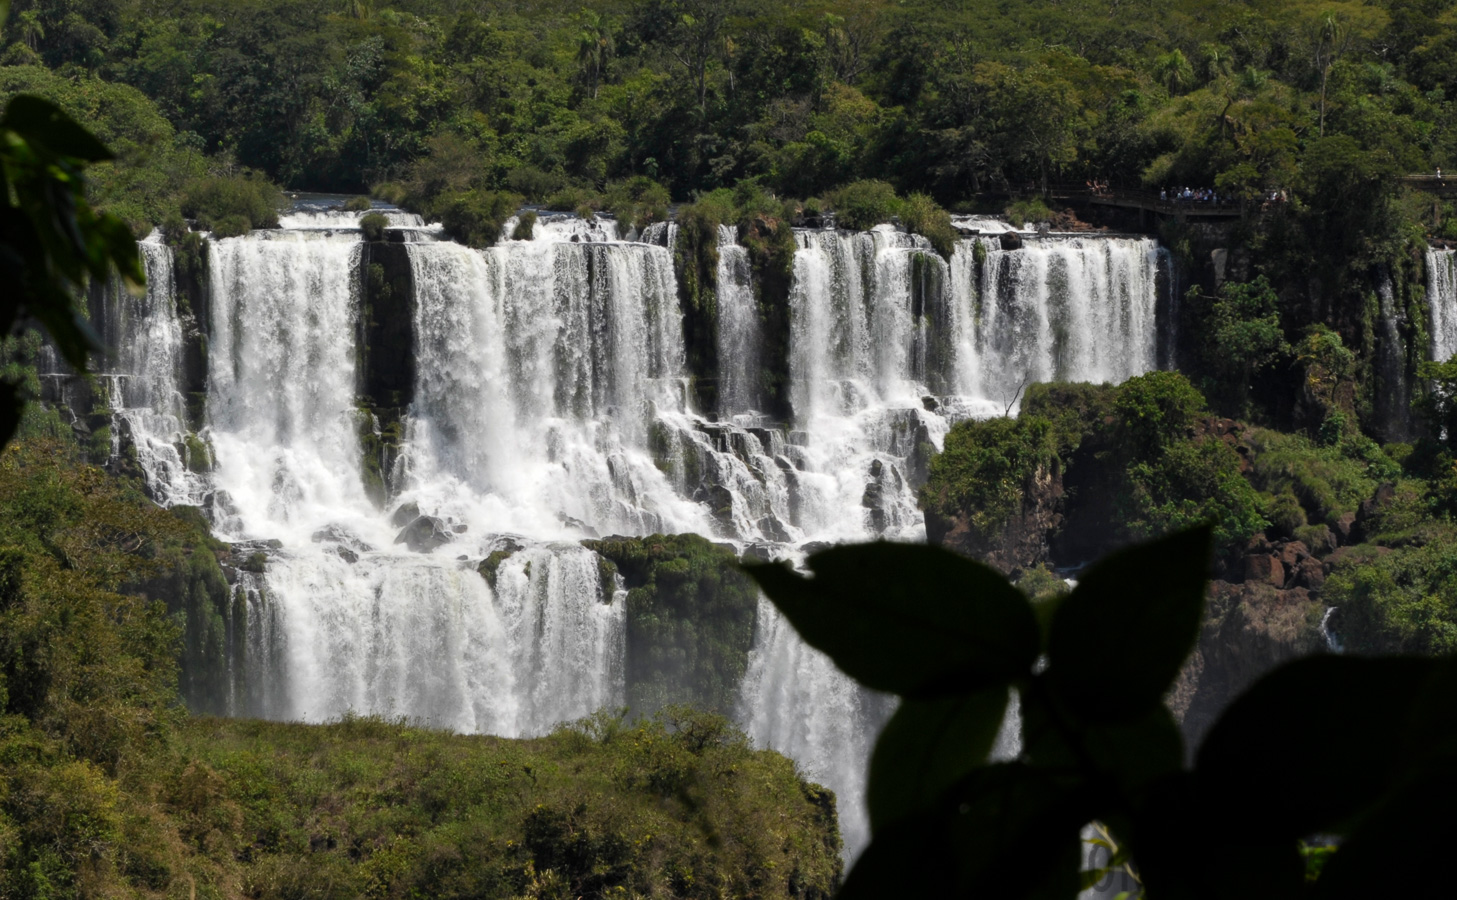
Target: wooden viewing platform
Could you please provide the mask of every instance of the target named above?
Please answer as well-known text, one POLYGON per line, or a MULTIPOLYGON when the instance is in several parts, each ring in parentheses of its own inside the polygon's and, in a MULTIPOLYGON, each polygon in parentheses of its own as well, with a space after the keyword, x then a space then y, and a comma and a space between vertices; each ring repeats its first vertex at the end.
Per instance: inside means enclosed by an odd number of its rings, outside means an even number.
POLYGON ((1051 185, 1048 192, 1051 200, 1134 209, 1177 218, 1238 218, 1242 213, 1240 201, 1232 199, 1215 201, 1197 200, 1165 199, 1156 191, 1120 188, 1096 191, 1085 186, 1051 185))

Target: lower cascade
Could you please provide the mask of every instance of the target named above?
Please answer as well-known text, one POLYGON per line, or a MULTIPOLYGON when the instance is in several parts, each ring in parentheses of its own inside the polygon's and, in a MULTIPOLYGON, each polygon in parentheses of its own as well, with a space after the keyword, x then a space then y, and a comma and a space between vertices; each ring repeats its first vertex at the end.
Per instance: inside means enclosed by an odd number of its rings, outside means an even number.
MULTIPOLYGON (((392 213, 389 241, 367 243, 350 213, 285 215, 283 228, 207 242, 205 296, 182 297, 170 249, 154 238, 142 244, 151 287, 142 299, 112 288, 102 297, 108 341, 121 349, 104 374, 116 466, 131 465, 159 504, 200 506, 241 558, 229 617, 228 694, 216 706, 231 715, 322 722, 352 713, 404 717, 456 731, 527 737, 629 699, 631 575, 580 542, 612 535, 698 534, 747 558, 797 560, 830 542, 925 539, 916 493, 953 422, 1013 410, 1022 386, 1041 379, 1120 381, 1155 367, 1168 258, 1152 239, 1049 235, 1010 251, 983 237, 963 237, 947 261, 925 239, 883 226, 869 232, 799 229, 788 298, 766 297, 732 228, 718 233, 713 373, 691 372, 670 227, 651 226, 640 241, 617 240, 615 222, 542 219, 530 237, 478 251, 449 241, 415 217, 392 213), (787 303, 787 416, 768 413, 766 304, 787 303), (410 359, 391 358, 369 335, 409 333, 410 359), (717 410, 697 409, 694 379, 716 377, 717 410), (204 371, 190 371, 185 337, 206 334, 204 371)), ((847 856, 868 843, 863 780, 871 744, 893 701, 863 690, 808 646, 763 598, 731 713, 757 744, 782 751, 838 795, 847 856)), ((72 383, 53 365, 54 400, 72 383)))

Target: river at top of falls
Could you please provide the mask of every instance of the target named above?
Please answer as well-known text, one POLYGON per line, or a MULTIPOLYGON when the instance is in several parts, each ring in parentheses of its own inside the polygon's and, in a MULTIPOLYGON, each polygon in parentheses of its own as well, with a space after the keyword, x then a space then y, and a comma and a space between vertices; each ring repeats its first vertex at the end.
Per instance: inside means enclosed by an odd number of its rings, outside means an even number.
MULTIPOLYGON (((962 239, 948 263, 919 238, 884 226, 868 233, 797 230, 787 354, 791 422, 765 416, 763 312, 746 253, 729 227, 717 236, 718 409, 694 409, 672 252, 677 226, 661 222, 626 242, 611 219, 541 216, 531 237, 479 251, 444 240, 417 219, 390 219, 405 244, 414 285, 415 385, 388 509, 378 509, 365 488, 362 438, 376 425, 357 408, 363 251, 357 214, 310 208, 282 218, 283 228, 211 242, 207 422, 202 435, 216 459, 207 477, 155 462, 154 493, 163 503, 207 503, 218 535, 237 542, 275 541, 263 576, 246 578, 248 684, 233 713, 320 722, 352 711, 410 717, 459 731, 531 736, 624 699, 625 600, 577 540, 595 535, 694 532, 775 557, 799 559, 813 542, 925 539, 916 497, 930 458, 955 420, 1015 410, 1017 392, 1032 379, 1122 380, 1155 366, 1154 308, 1160 251, 1150 239, 1031 238, 1020 252, 962 239), (474 568, 498 549, 515 549, 489 584, 474 568), (421 553, 396 540, 403 527, 419 525, 431 540, 421 553)), ((869 840, 863 805, 863 766, 890 702, 862 690, 801 641, 767 601, 762 603, 737 717, 758 744, 781 750, 838 793, 848 852, 869 840)), ((146 249, 153 287, 127 321, 139 354, 119 363, 137 384, 125 403, 159 417, 135 425, 136 440, 182 449, 176 353, 181 341, 167 247, 146 249)))

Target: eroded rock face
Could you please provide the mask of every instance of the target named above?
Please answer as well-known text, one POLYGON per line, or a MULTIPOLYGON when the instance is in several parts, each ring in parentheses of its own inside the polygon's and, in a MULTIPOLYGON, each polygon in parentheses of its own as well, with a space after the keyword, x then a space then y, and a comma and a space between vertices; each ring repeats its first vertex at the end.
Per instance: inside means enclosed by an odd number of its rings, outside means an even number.
POLYGON ((999 531, 988 534, 979 529, 966 511, 951 518, 944 518, 928 511, 926 515, 927 536, 929 544, 941 546, 989 565, 1008 576, 1050 561, 1049 537, 1061 524, 1060 502, 1063 495, 1062 472, 1052 467, 1040 467, 1025 486, 1021 508, 1010 516, 999 531))
POLYGON ((427 553, 442 545, 450 542, 453 538, 453 532, 443 520, 433 516, 419 516, 405 526, 395 538, 394 544, 404 543, 413 552, 427 553))
POLYGON ((1205 618, 1197 646, 1168 699, 1172 711, 1181 719, 1187 745, 1193 749, 1227 704, 1264 674, 1285 661, 1326 650, 1321 624, 1326 605, 1303 586, 1281 589, 1265 581, 1250 580, 1240 585, 1218 580, 1211 583, 1205 618))

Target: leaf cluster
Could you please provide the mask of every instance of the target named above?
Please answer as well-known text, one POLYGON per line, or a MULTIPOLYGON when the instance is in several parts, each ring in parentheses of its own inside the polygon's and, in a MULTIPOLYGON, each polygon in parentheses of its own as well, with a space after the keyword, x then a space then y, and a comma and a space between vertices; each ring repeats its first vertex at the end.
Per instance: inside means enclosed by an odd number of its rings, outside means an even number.
POLYGON ((1107 875, 1107 867, 1082 871, 1081 831, 1100 821, 1110 866, 1131 865, 1150 894, 1193 898, 1225 896, 1226 886, 1208 875, 1208 853, 1233 864, 1242 882, 1266 897, 1355 897, 1392 878, 1406 890, 1430 890, 1438 876, 1421 862, 1440 837, 1419 824, 1426 791, 1453 797, 1452 758, 1457 752, 1457 720, 1444 693, 1457 672, 1453 659, 1312 657, 1283 666, 1257 683, 1215 723, 1188 768, 1179 730, 1162 702, 1198 637, 1212 533, 1206 526, 1120 552, 1090 567, 1072 592, 1037 609, 994 570, 935 548, 876 544, 839 547, 808 558, 809 578, 780 565, 754 566, 749 571, 804 638, 864 685, 898 694, 903 701, 875 745, 868 790, 873 839, 846 879, 838 897, 945 896, 1069 897, 1107 875), (1345 839, 1310 885, 1301 840, 1316 833, 1345 839), (1011 698, 1020 705, 1021 743, 1010 759, 992 752, 1011 698), (1270 756, 1302 765, 1269 765, 1270 756))

